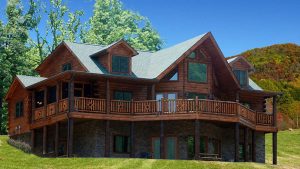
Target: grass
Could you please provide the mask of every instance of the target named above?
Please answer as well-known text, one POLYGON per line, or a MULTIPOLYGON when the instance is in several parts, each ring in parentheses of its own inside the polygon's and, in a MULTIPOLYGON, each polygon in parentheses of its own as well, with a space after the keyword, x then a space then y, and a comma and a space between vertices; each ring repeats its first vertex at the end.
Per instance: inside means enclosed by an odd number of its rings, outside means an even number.
POLYGON ((228 168, 235 169, 253 169, 282 168, 289 169, 300 168, 300 130, 295 130, 293 131, 283 131, 278 133, 278 165, 276 166, 271 165, 272 157, 271 141, 272 137, 269 133, 266 138, 266 164, 248 163, 216 162, 210 162, 190 160, 164 160, 140 159, 96 158, 42 158, 31 154, 27 154, 7 144, 8 136, 0 136, 0 168, 7 169, 17 168, 24 169, 59 169, 57 168, 65 169, 69 168, 92 169, 100 168, 107 169, 154 169, 158 168, 169 169, 199 169, 203 168, 218 169, 228 168))

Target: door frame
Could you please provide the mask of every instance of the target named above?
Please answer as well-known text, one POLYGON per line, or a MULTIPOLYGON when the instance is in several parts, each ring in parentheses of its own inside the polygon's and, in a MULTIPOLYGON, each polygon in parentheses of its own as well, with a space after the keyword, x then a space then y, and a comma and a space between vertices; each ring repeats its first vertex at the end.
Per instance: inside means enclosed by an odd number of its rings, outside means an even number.
MULTIPOLYGON (((167 146, 166 147, 167 143, 167 138, 175 138, 175 159, 178 159, 179 144, 178 143, 178 136, 172 135, 166 135, 164 138, 164 144, 165 142, 164 149, 164 157, 160 157, 160 159, 164 159, 166 158, 167 146)), ((153 157, 154 151, 154 145, 153 143, 154 139, 158 139, 156 138, 160 139, 160 137, 152 136, 151 139, 151 154, 152 154, 151 158, 154 159, 153 157)))

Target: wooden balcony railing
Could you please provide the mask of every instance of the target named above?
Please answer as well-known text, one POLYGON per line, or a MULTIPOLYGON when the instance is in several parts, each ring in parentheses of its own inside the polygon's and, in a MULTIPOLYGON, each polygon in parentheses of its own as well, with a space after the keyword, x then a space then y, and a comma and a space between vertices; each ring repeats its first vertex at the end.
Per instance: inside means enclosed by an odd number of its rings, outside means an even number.
POLYGON ((76 97, 75 100, 75 110, 81 112, 81 111, 88 112, 94 112, 105 113, 106 111, 106 100, 104 99, 86 98, 82 97, 76 97))
MULTIPOLYGON (((163 99, 158 101, 156 100, 135 101, 113 100, 110 101, 110 114, 126 115, 130 116, 151 115, 155 115, 159 116, 161 115, 184 114, 197 114, 218 115, 221 117, 229 116, 232 117, 239 117, 247 121, 252 124, 271 126, 273 125, 273 116, 265 113, 260 113, 250 109, 241 104, 236 102, 224 101, 211 100, 195 99, 175 99, 171 100, 163 99)), ((107 103, 105 99, 88 98, 80 97, 75 97, 74 102, 74 110, 78 112, 97 113, 107 113, 107 103)), ((68 112, 69 108, 69 99, 63 99, 56 103, 49 104, 45 107, 42 107, 34 110, 33 120, 37 120, 60 113, 64 113, 68 112)))

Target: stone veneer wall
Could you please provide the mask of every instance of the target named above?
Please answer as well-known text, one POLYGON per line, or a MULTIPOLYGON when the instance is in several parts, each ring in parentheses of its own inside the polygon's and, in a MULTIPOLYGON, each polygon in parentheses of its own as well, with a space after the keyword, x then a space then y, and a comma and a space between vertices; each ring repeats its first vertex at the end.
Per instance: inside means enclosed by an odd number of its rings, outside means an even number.
MULTIPOLYGON (((83 157, 104 157, 105 141, 105 121, 91 120, 90 121, 78 122, 74 124, 74 142, 73 146, 74 154, 83 157)), ((234 161, 234 125, 229 125, 221 126, 208 122, 200 121, 200 135, 211 137, 221 140, 221 152, 223 161, 234 161)), ((177 159, 188 159, 188 152, 187 141, 188 137, 194 135, 195 122, 191 120, 189 121, 164 121, 164 125, 165 137, 169 137, 172 136, 177 137, 177 159)), ((160 136, 160 121, 151 121, 149 122, 135 122, 134 126, 135 128, 135 157, 141 157, 142 153, 152 154, 152 139, 160 136)), ((111 157, 129 157, 129 154, 125 153, 113 153, 113 135, 123 135, 130 136, 130 122, 110 121, 110 131, 111 129, 110 138, 110 153, 111 157)), ((265 163, 265 137, 264 133, 256 132, 256 149, 257 153, 256 158, 257 162, 265 163)), ((48 152, 54 150, 55 126, 47 127, 47 142, 48 152)), ((42 129, 37 129, 35 137, 35 152, 40 153, 42 152, 42 129)), ((66 138, 67 132, 66 124, 60 126, 60 144, 66 144, 66 138)), ((19 140, 24 140, 24 142, 30 143, 30 133, 25 133, 27 134, 10 137, 19 140)), ((243 143, 243 137, 244 133, 243 129, 240 129, 240 143, 243 143)), ((249 132, 249 144, 251 141, 251 132, 249 132)))

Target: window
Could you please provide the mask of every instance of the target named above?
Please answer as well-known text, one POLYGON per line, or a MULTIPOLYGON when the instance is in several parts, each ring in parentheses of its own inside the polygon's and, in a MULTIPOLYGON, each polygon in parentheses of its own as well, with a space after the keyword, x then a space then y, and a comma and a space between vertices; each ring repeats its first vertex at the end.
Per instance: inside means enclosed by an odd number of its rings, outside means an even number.
POLYGON ((67 64, 63 64, 62 69, 62 71, 72 70, 72 68, 71 63, 65 63, 67 64))
POLYGON ((130 140, 128 136, 115 135, 114 138, 113 147, 114 145, 114 152, 119 153, 129 153, 130 151, 130 140))
POLYGON ((48 87, 47 102, 48 104, 56 102, 56 86, 51 86, 53 87, 48 87))
POLYGON ((17 102, 15 108, 15 117, 17 118, 23 116, 23 101, 19 101, 21 102, 17 102))
POLYGON ((247 71, 241 70, 234 70, 234 73, 236 77, 239 82, 239 84, 243 87, 247 86, 248 82, 247 71))
POLYGON ((200 136, 200 153, 207 153, 207 137, 203 136, 200 136))
POLYGON ((188 57, 192 59, 195 59, 196 57, 196 52, 194 51, 192 52, 191 53, 188 57))
POLYGON ((187 94, 187 98, 190 99, 195 99, 196 97, 197 95, 198 97, 198 99, 207 99, 207 95, 206 94, 196 93, 190 92, 188 93, 187 94))
POLYGON ((165 76, 163 80, 166 81, 178 81, 178 67, 175 68, 175 69, 170 72, 170 73, 165 76))
POLYGON ((191 81, 195 82, 206 83, 207 81, 207 66, 206 64, 196 63, 189 63, 188 66, 188 80, 191 81))
POLYGON ((128 101, 132 100, 132 93, 131 92, 123 91, 115 91, 114 94, 114 100, 124 100, 128 101))
POLYGON ((45 103, 44 102, 44 91, 39 91, 35 92, 35 106, 36 108, 43 107, 45 103))
POLYGON ((74 86, 74 96, 77 97, 92 97, 92 86, 93 85, 89 84, 75 83, 74 86))
POLYGON ((201 59, 205 59, 206 57, 205 53, 201 50, 199 50, 200 56, 201 59))
POLYGON ((68 84, 69 83, 65 82, 63 83, 62 84, 62 90, 61 88, 62 92, 62 99, 68 98, 68 84))
POLYGON ((188 154, 188 159, 194 159, 195 153, 194 148, 195 150, 195 140, 193 136, 188 136, 187 140, 188 154))
POLYGON ((129 57, 115 56, 113 56, 112 59, 112 72, 123 73, 128 73, 129 71, 129 57))

